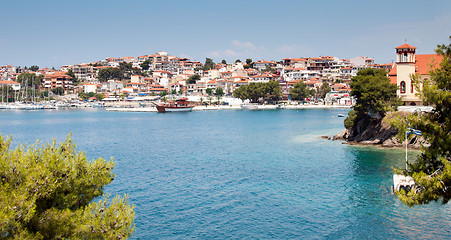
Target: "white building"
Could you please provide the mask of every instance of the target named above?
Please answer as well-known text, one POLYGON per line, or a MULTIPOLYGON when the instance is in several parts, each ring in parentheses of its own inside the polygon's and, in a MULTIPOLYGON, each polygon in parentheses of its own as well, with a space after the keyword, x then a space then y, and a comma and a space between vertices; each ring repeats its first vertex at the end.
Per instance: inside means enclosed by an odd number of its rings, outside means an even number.
POLYGON ((85 93, 89 93, 91 92, 96 93, 97 91, 97 85, 95 84, 87 84, 83 85, 83 92, 85 93))
POLYGON ((19 91, 21 87, 20 83, 13 81, 5 80, 7 81, 0 81, 0 87, 5 87, 9 86, 10 87, 15 91, 19 91))

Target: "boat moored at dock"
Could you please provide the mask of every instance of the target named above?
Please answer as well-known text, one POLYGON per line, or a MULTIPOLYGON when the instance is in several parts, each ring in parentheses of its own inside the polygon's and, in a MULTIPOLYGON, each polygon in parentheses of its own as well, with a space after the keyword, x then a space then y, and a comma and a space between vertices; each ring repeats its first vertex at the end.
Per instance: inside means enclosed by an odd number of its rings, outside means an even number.
POLYGON ((167 112, 188 112, 193 110, 194 104, 191 104, 188 100, 188 98, 181 98, 175 101, 159 105, 156 106, 158 112, 162 113, 167 112))

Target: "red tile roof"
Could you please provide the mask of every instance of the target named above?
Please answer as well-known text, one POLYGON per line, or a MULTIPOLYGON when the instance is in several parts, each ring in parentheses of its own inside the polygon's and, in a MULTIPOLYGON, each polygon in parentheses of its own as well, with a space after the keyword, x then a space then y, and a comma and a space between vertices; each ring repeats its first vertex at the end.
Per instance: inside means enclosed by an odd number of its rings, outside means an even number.
MULTIPOLYGON (((440 66, 439 65, 442 60, 443 60, 443 56, 442 55, 434 54, 417 54, 415 57, 416 62, 415 63, 415 73, 422 75, 429 75, 430 71, 435 69, 440 66)), ((396 84, 397 84, 397 64, 395 64, 388 74, 391 83, 396 84)))
POLYGON ((404 44, 395 48, 395 49, 399 49, 406 48, 415 49, 417 48, 413 46, 408 44, 404 44))
POLYGON ((422 75, 428 75, 430 71, 435 69, 440 66, 439 65, 442 60, 443 60, 443 56, 438 54, 418 54, 415 56, 416 62, 415 64, 416 68, 416 73, 418 73, 422 75))

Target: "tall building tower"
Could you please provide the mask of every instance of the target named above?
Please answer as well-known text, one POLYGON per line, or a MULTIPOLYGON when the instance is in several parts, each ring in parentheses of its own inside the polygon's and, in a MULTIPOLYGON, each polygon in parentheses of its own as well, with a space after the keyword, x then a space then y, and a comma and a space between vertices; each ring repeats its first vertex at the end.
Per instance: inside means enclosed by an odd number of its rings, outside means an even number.
POLYGON ((416 54, 415 56, 416 47, 412 46, 408 44, 404 44, 396 48, 397 62, 396 60, 397 67, 397 87, 398 85, 397 95, 402 98, 403 102, 415 102, 417 103, 421 101, 416 95, 416 91, 411 76, 416 73, 416 54))

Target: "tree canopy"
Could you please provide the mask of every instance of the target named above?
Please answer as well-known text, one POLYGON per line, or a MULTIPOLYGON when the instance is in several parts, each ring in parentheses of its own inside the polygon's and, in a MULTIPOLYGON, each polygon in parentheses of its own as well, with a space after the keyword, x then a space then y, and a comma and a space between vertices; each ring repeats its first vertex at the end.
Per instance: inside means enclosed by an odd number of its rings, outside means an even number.
POLYGON ((18 82, 23 86, 27 86, 26 85, 30 87, 34 85, 36 87, 40 86, 43 76, 41 75, 37 76, 35 73, 31 73, 26 72, 19 74, 16 80, 18 82))
POLYGON ((217 89, 216 87, 215 94, 216 96, 220 96, 224 95, 223 89, 219 87, 217 89))
POLYGON ((195 84, 198 80, 202 79, 201 78, 199 74, 195 74, 191 76, 186 80, 187 85, 188 84, 195 84))
POLYGON ((314 90, 313 89, 309 89, 307 85, 302 81, 299 81, 299 82, 295 84, 293 88, 290 89, 290 96, 292 100, 299 100, 303 101, 304 99, 309 97, 313 95, 314 94, 314 90))
POLYGON ((71 77, 72 77, 72 81, 74 86, 77 86, 79 84, 79 80, 74 73, 72 69, 69 69, 67 73, 66 71, 66 75, 67 75, 71 77))
POLYGON ((246 59, 246 65, 244 65, 245 70, 246 69, 251 68, 253 68, 254 64, 253 60, 251 58, 247 58, 249 59, 246 59))
POLYGON ((77 152, 74 144, 69 137, 58 146, 54 140, 52 144, 27 146, 21 145, 14 149, 10 149, 11 138, 6 139, 0 135, 0 228, 1 238, 22 239, 117 239, 130 237, 134 229, 134 214, 133 207, 128 205, 127 198, 114 197, 111 202, 106 196, 96 202, 91 202, 96 198, 103 195, 103 186, 109 184, 114 178, 112 171, 115 162, 99 159, 89 162, 83 152, 77 152))
POLYGON ((321 98, 325 98, 326 94, 330 92, 331 90, 331 88, 327 82, 323 82, 323 83, 318 89, 317 87, 316 93, 316 97, 321 98))
POLYGON ((150 67, 151 62, 150 59, 146 59, 143 63, 140 64, 140 67, 144 70, 148 70, 150 67))
POLYGON ((278 82, 274 81, 269 82, 265 83, 258 82, 260 83, 251 82, 250 84, 241 86, 233 91, 233 97, 239 98, 244 101, 244 100, 249 99, 251 102, 256 103, 261 99, 269 101, 274 101, 279 99, 282 94, 279 86, 278 82))
POLYGON ((351 86, 351 96, 356 97, 356 103, 353 108, 359 117, 379 116, 379 118, 385 117, 386 112, 396 108, 399 104, 399 100, 396 96, 397 85, 390 83, 390 80, 387 76, 387 72, 383 69, 366 68, 358 72, 356 76, 351 79, 350 88, 351 86))
MULTIPOLYGON (((408 192, 402 190, 397 193, 401 201, 411 206, 417 204, 424 204, 441 199, 442 203, 447 203, 451 198, 451 110, 451 44, 447 45, 438 45, 436 52, 444 57, 443 58, 440 67, 430 72, 430 78, 422 81, 416 76, 412 77, 417 83, 417 88, 420 92, 423 102, 428 103, 434 107, 432 111, 427 113, 410 115, 408 119, 410 126, 421 131, 423 136, 427 141, 430 146, 422 147, 422 152, 415 162, 409 164, 409 170, 405 171, 397 170, 397 172, 412 176, 415 180, 416 186, 408 192)), ((408 125, 402 117, 399 126, 400 132, 404 133, 408 125)))
POLYGON ((109 68, 104 68, 99 70, 98 75, 98 79, 103 82, 112 79, 116 79, 120 80, 123 79, 123 75, 121 70, 119 68, 107 67, 109 68))
POLYGON ((202 70, 206 71, 207 70, 213 69, 215 66, 215 64, 211 58, 206 58, 204 65, 202 69, 202 70))
POLYGON ((39 70, 39 66, 35 65, 31 65, 33 66, 30 66, 29 70, 34 71, 38 71, 39 70))

